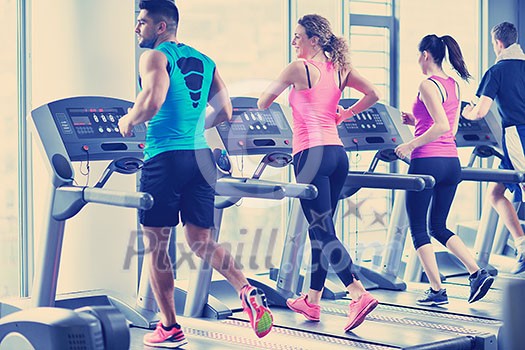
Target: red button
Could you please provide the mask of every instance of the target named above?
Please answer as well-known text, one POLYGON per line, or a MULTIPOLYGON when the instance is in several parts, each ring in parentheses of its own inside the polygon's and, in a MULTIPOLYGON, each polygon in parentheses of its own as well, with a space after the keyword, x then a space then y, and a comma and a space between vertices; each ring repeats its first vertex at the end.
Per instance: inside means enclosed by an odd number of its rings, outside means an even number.
POLYGON ((83 145, 82 148, 82 150, 87 151, 89 150, 89 146, 87 145, 83 145))
POLYGON ((488 141, 490 139, 490 135, 485 135, 485 137, 488 141))
POLYGON ((284 140, 284 142, 287 146, 289 144, 289 140, 284 140))
POLYGON ((390 140, 392 140, 392 142, 396 142, 398 140, 394 137, 390 140))
POLYGON ((356 138, 355 138, 351 141, 356 144, 358 143, 358 139, 356 138))
POLYGON ((137 146, 141 149, 144 149, 145 147, 146 146, 142 143, 141 143, 137 146))
POLYGON ((241 140, 239 140, 238 143, 240 146, 244 146, 244 142, 241 140))

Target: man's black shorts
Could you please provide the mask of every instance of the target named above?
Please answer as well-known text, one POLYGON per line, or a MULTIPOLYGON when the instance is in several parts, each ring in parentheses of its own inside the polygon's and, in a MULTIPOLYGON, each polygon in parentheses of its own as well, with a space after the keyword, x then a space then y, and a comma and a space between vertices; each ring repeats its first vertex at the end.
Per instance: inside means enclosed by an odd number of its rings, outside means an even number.
POLYGON ((190 223, 200 227, 207 228, 213 227, 214 199, 214 191, 216 180, 216 169, 211 150, 206 148, 197 150, 178 150, 164 152, 146 161, 142 170, 140 191, 150 193, 154 199, 154 206, 149 210, 139 210, 140 224, 150 227, 167 227, 176 226, 179 222, 179 212, 183 223, 190 223))

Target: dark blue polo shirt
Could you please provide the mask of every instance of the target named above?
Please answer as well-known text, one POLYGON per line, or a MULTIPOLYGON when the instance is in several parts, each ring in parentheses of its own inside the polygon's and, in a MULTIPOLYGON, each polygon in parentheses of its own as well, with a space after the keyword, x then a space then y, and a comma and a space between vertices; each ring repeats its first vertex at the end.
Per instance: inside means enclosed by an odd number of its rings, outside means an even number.
POLYGON ((500 61, 490 68, 484 75, 476 93, 477 97, 486 96, 497 102, 498 110, 501 116, 503 128, 516 125, 525 125, 525 60, 513 59, 509 59, 500 61))

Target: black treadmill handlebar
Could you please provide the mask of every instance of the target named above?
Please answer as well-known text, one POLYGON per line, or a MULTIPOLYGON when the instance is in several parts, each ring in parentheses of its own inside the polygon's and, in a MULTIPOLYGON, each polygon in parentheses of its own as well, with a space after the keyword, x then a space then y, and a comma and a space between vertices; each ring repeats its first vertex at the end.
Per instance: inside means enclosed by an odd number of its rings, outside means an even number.
POLYGON ((245 197, 271 199, 281 199, 285 197, 285 190, 283 185, 278 183, 271 183, 258 180, 255 182, 250 182, 249 179, 243 178, 231 178, 222 178, 217 181, 215 188, 216 195, 220 196, 237 197, 245 197))
POLYGON ((218 209, 223 209, 235 204, 243 197, 278 200, 286 197, 290 197, 304 199, 313 199, 317 197, 318 193, 317 189, 314 185, 308 184, 298 184, 284 183, 255 179, 227 177, 218 179, 215 189, 216 194, 215 207, 218 209))
POLYGON ((521 183, 525 181, 525 177, 524 173, 511 170, 499 169, 489 169, 475 168, 463 167, 461 173, 461 180, 464 181, 490 182, 513 183, 521 183))
POLYGON ((395 174, 375 173, 351 172, 350 171, 347 176, 344 187, 347 188, 370 188, 393 189, 416 191, 421 191, 427 188, 431 188, 435 182, 433 179, 428 178, 424 179, 422 176, 416 175, 395 174))

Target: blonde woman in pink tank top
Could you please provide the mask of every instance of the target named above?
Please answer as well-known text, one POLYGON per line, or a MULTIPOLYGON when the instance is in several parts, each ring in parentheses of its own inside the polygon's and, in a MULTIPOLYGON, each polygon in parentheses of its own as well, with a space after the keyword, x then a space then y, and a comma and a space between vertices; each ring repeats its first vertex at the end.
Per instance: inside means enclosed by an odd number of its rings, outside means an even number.
POLYGON ((298 59, 287 66, 278 77, 262 94, 258 102, 259 108, 268 108, 275 99, 288 87, 292 87, 289 98, 293 116, 293 140, 294 170, 297 182, 316 185, 319 196, 313 200, 301 200, 302 209, 309 223, 309 233, 312 249, 311 283, 308 293, 287 301, 287 307, 313 321, 320 321, 321 310, 319 305, 327 273, 328 264, 330 264, 346 287, 352 300, 349 306, 348 319, 343 329, 348 331, 360 325, 368 314, 377 306, 378 302, 371 294, 366 291, 362 284, 352 272, 352 259, 336 235, 333 217, 338 200, 349 169, 348 159, 337 132, 337 124, 346 119, 369 108, 378 100, 378 93, 375 87, 347 62, 348 47, 345 40, 334 35, 327 20, 316 14, 304 16, 299 20, 291 44, 295 48, 298 59), (363 97, 348 109, 337 106, 342 92, 346 87, 353 88, 363 93, 363 97))

